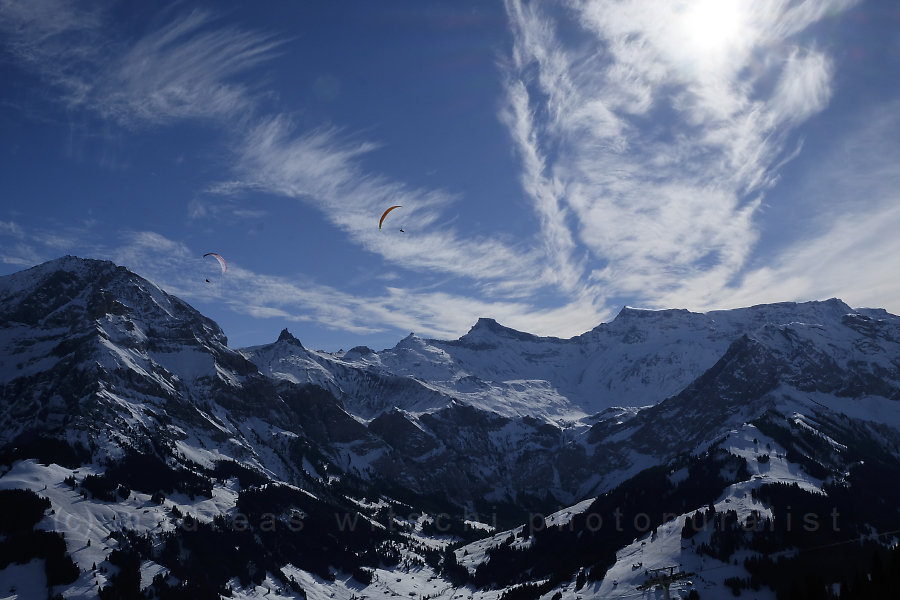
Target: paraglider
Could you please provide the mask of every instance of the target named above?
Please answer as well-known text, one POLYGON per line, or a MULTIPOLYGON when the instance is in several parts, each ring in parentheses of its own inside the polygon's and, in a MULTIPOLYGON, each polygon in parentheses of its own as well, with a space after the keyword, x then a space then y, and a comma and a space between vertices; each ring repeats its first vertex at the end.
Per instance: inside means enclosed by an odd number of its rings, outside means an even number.
POLYGON ((400 205, 390 206, 387 210, 385 210, 381 217, 379 221, 379 229, 381 229, 386 216, 393 210, 402 206, 400 205))
MULTIPOLYGON (((211 252, 212 253, 207 253, 203 255, 204 258, 209 256, 213 256, 218 262, 222 273, 223 274, 227 272, 227 264, 225 260, 221 255, 217 253, 211 252)), ((209 282, 209 279, 206 279, 207 283, 209 282)))

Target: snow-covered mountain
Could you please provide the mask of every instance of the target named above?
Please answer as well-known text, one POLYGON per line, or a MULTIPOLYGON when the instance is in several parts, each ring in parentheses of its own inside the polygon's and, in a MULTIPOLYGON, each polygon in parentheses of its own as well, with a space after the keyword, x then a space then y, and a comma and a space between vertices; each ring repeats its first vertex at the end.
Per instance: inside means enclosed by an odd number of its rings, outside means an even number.
MULTIPOLYGON (((782 525, 786 493, 796 505, 819 506, 805 489, 832 499, 835 510, 850 511, 846 526, 881 548, 883 532, 900 528, 899 493, 883 491, 872 482, 900 474, 900 318, 878 309, 853 309, 839 300, 774 304, 710 313, 624 308, 614 320, 572 339, 537 337, 482 318, 458 341, 408 337, 385 351, 359 347, 335 354, 308 350, 286 329, 273 344, 232 350, 218 325, 150 282, 109 262, 65 257, 0 279, 0 466, 0 505, 37 516, 29 526, 0 525, 0 597, 22 579, 69 597, 165 597, 215 597, 216 591, 251 596, 266 587, 284 595, 389 597, 398 593, 437 597, 506 598, 628 597, 641 584, 663 585, 633 559, 636 552, 698 572, 714 559, 731 566, 693 586, 704 598, 751 588, 750 576, 768 578, 771 595, 783 582, 758 564, 759 543, 781 548, 796 541, 790 531, 733 533, 733 523, 762 512, 782 525), (725 529, 705 528, 687 537, 682 526, 699 510, 725 529), (596 525, 620 521, 612 507, 630 511, 631 525, 613 533, 596 525), (870 518, 845 491, 875 492, 870 518), (731 565, 736 547, 753 563, 731 565), (782 482, 800 482, 801 492, 771 487, 782 482), (39 531, 67 533, 63 542, 39 535, 39 531)), ((687 594, 686 576, 671 584, 687 594)))
POLYGON ((264 448, 295 437, 305 422, 310 436, 324 440, 349 434, 342 427, 363 429, 323 392, 280 383, 260 374, 255 366, 229 347, 221 328, 188 305, 127 270, 107 262, 67 257, 0 279, 0 306, 4 325, 0 333, 0 377, 4 406, 0 421, 5 442, 31 434, 58 433, 113 457, 124 447, 159 444, 207 465, 221 457, 243 457, 283 478, 297 475, 296 467, 260 455, 264 448), (331 419, 327 425, 316 421, 319 417, 331 419))
MULTIPOLYGON (((822 302, 784 303, 700 314, 682 310, 653 311, 624 308, 614 320, 569 340, 539 337, 509 329, 483 317, 460 340, 421 339, 411 334, 394 347, 378 352, 363 347, 337 354, 309 351, 286 330, 274 344, 244 349, 240 352, 272 378, 321 385, 338 397, 348 411, 382 431, 386 421, 397 435, 388 442, 395 447, 411 434, 422 454, 457 446, 458 435, 448 439, 445 431, 467 430, 459 455, 478 447, 481 468, 497 484, 492 499, 518 490, 549 491, 559 500, 574 501, 608 485, 649 460, 663 460, 763 414, 766 410, 798 405, 818 410, 818 405, 874 423, 900 424, 900 367, 900 319, 881 310, 854 310, 836 298, 822 302)), ((439 451, 437 461, 424 461, 428 473, 447 460, 439 451)))
POLYGON ((872 368, 887 369, 896 385, 896 366, 887 365, 893 346, 866 350, 864 341, 870 336, 889 336, 896 331, 897 318, 883 311, 855 311, 837 299, 821 302, 785 303, 701 314, 680 310, 655 311, 624 308, 614 320, 572 339, 539 337, 507 328, 483 317, 461 339, 449 341, 417 338, 413 333, 392 348, 377 352, 362 346, 341 354, 308 351, 286 329, 276 343, 244 349, 242 353, 265 373, 276 378, 317 384, 335 393, 352 413, 366 420, 395 408, 419 414, 430 412, 453 401, 513 418, 527 415, 556 424, 579 421, 615 407, 642 407, 656 404, 676 394, 717 363, 733 343, 746 335, 774 344, 773 334, 809 338, 810 331, 821 331, 845 365, 855 357, 873 356, 872 368))

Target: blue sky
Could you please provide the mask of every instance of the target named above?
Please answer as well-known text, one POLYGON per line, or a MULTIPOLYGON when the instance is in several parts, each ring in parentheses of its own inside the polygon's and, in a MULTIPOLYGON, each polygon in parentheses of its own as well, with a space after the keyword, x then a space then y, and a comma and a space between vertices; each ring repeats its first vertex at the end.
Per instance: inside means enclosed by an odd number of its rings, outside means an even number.
POLYGON ((456 338, 483 316, 535 334, 570 337, 611 319, 623 305, 708 310, 771 302, 839 297, 854 306, 876 306, 900 314, 900 9, 892 0, 449 1, 77 2, 67 0, 0 0, 0 275, 67 254, 114 260, 186 300, 222 326, 234 347, 271 342, 285 326, 310 348, 390 347, 411 331, 422 337, 456 338), (229 261, 225 275, 205 252, 219 252, 229 261), (395 203, 400 207, 377 229, 381 212, 395 203))

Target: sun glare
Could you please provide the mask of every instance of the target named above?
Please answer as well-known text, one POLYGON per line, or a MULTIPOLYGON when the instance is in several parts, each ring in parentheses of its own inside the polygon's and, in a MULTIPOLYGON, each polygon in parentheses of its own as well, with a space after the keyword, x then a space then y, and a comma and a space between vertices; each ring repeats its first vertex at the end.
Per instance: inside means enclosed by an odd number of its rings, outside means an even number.
POLYGON ((682 18, 682 24, 685 35, 689 43, 696 51, 705 53, 724 50, 741 35, 743 23, 742 11, 738 0, 691 0, 686 4, 682 18))

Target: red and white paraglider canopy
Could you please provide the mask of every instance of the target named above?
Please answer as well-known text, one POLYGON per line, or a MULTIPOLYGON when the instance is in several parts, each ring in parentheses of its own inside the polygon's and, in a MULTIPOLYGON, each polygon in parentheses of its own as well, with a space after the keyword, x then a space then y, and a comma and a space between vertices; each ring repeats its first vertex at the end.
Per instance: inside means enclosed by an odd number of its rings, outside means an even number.
POLYGON ((212 253, 207 253, 202 256, 204 257, 211 256, 215 257, 219 264, 223 275, 227 270, 227 264, 225 260, 221 255, 217 253, 211 252, 212 253))

